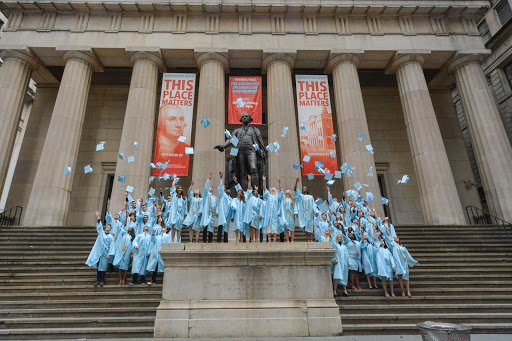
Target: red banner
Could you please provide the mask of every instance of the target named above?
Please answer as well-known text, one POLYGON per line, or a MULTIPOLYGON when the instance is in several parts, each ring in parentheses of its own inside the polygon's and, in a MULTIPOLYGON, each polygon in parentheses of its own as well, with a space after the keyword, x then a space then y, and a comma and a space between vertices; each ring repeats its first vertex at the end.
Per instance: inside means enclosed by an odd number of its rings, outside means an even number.
POLYGON ((253 119, 253 124, 262 124, 262 92, 261 77, 239 77, 235 76, 233 77, 229 77, 229 90, 228 113, 228 124, 241 124, 240 119, 243 112, 249 113, 253 119))
POLYGON ((303 166, 303 176, 311 173, 322 176, 328 172, 334 174, 338 168, 334 135, 331 107, 330 101, 328 80, 326 75, 296 75, 296 83, 298 114, 300 129, 301 162, 303 166))
POLYGON ((190 147, 195 89, 196 74, 182 74, 164 73, 163 75, 158 124, 157 132, 154 164, 158 167, 154 169, 153 176, 159 176, 166 173, 170 175, 187 176, 189 168, 189 155, 185 155, 185 148, 190 147), (184 135, 185 141, 181 143, 178 139, 184 135))

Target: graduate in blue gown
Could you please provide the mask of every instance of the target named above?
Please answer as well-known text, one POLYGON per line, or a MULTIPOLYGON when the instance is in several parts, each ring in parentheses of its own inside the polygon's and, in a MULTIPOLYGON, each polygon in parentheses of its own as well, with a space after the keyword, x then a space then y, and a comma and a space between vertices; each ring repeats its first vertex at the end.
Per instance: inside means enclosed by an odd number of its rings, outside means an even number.
POLYGON ((157 273, 160 272, 160 273, 164 272, 164 262, 160 254, 160 251, 163 243, 172 243, 173 241, 171 236, 169 227, 163 226, 161 235, 156 235, 156 229, 152 229, 151 237, 150 256, 147 265, 146 270, 152 273, 152 279, 147 284, 149 285, 156 284, 157 273))
POLYGON ((405 296, 404 286, 403 285, 403 281, 405 281, 406 288, 407 292, 407 296, 411 297, 410 289, 409 274, 409 270, 413 267, 421 264, 418 262, 411 256, 406 247, 400 244, 400 239, 397 237, 395 241, 397 245, 396 248, 399 254, 398 262, 399 262, 402 269, 404 270, 402 275, 397 275, 402 292, 402 296, 405 296))
POLYGON ((274 187, 271 188, 269 192, 266 187, 266 176, 262 176, 264 193, 263 194, 266 201, 263 224, 263 228, 268 228, 269 242, 277 242, 277 235, 281 233, 279 227, 285 224, 283 208, 282 202, 284 199, 284 195, 282 191, 281 181, 280 177, 277 177, 278 182, 279 190, 274 187))
POLYGON ((177 240, 181 240, 181 231, 186 212, 187 212, 187 197, 184 192, 182 186, 175 186, 178 178, 174 178, 171 186, 170 193, 172 198, 170 208, 168 220, 166 221, 165 225, 172 228, 171 232, 171 236, 173 240, 176 238, 177 240))
POLYGON ((298 209, 297 200, 295 199, 291 190, 286 190, 285 194, 285 198, 282 202, 283 209, 285 218, 286 227, 285 234, 285 238, 287 242, 294 242, 294 236, 296 220, 298 217, 298 209))
POLYGON ((203 231, 203 243, 207 243, 205 242, 211 243, 213 239, 213 235, 215 219, 218 214, 218 199, 213 193, 214 188, 210 183, 214 173, 210 173, 208 178, 205 183, 205 186, 203 192, 203 199, 202 206, 200 214, 201 224, 203 231))
POLYGON ((103 286, 105 281, 105 275, 109 263, 109 259, 115 256, 114 239, 110 233, 111 229, 111 226, 107 224, 104 229, 101 221, 99 212, 97 210, 95 213, 97 220, 97 224, 96 228, 98 236, 92 249, 85 264, 89 266, 97 269, 97 280, 94 286, 103 286))
POLYGON ((260 215, 260 211, 263 200, 259 198, 258 191, 258 186, 252 187, 251 178, 248 174, 248 188, 245 194, 245 198, 246 204, 244 217, 245 229, 244 234, 245 236, 250 235, 250 242, 258 242, 259 240, 260 221, 263 217, 260 215))
POLYGON ((188 200, 190 204, 188 212, 183 222, 183 225, 189 227, 189 235, 190 243, 194 242, 193 241, 193 237, 195 234, 195 242, 197 243, 199 239, 199 233, 201 229, 200 219, 199 217, 201 209, 202 204, 202 200, 201 195, 199 190, 192 191, 192 189, 195 181, 191 181, 191 184, 188 191, 188 200))
POLYGON ((121 231, 115 245, 115 255, 113 265, 119 269, 119 284, 126 284, 127 272, 129 268, 132 255, 132 243, 135 238, 135 231, 134 227, 124 227, 121 231))
POLYGON ((299 227, 304 230, 306 237, 306 242, 313 242, 314 236, 314 225, 315 219, 319 213, 314 198, 310 195, 308 190, 306 186, 303 186, 302 193, 297 189, 297 185, 300 180, 301 179, 297 178, 294 188, 294 194, 298 204, 299 215, 299 227))
POLYGON ((231 191, 229 188, 225 188, 223 184, 223 173, 219 171, 219 177, 220 177, 218 189, 219 196, 219 200, 218 207, 219 205, 218 216, 218 224, 217 243, 219 243, 223 240, 226 244, 228 241, 228 236, 231 220, 231 213, 232 215, 231 206, 231 202, 232 200, 231 195, 231 191))
MULTIPOLYGON (((242 236, 244 228, 245 223, 244 222, 245 210, 246 206, 245 199, 245 193, 240 187, 237 191, 236 196, 231 202, 232 218, 232 227, 235 234, 236 243, 242 242, 242 236)), ((238 183, 237 178, 233 176, 233 179, 237 185, 238 183)))
POLYGON ((149 227, 144 225, 143 232, 144 233, 138 234, 132 243, 133 260, 132 265, 132 282, 129 284, 132 285, 137 284, 137 280, 139 275, 141 276, 141 280, 140 284, 146 284, 145 278, 147 263, 150 256, 151 236, 149 233, 149 227))
POLYGON ((333 278, 333 290, 334 296, 337 296, 337 288, 339 282, 342 285, 343 291, 343 296, 349 296, 347 289, 347 285, 349 274, 349 256, 347 248, 343 243, 342 233, 336 230, 327 229, 324 233, 325 237, 322 241, 328 242, 330 241, 335 251, 333 258, 331 261, 331 271, 333 278))
POLYGON ((393 280, 393 273, 396 269, 394 264, 393 257, 390 252, 384 239, 380 239, 380 245, 377 250, 376 256, 377 270, 377 276, 381 278, 384 291, 386 297, 390 297, 387 290, 387 279, 390 283, 391 296, 395 297, 394 293, 393 280))
MULTIPOLYGON (((349 255, 349 272, 351 288, 354 289, 361 289, 359 285, 359 274, 362 270, 362 249, 366 248, 366 245, 356 240, 354 233, 347 233, 347 235, 342 234, 343 243, 347 248, 349 255)), ((367 238, 363 237, 363 242, 367 238)))

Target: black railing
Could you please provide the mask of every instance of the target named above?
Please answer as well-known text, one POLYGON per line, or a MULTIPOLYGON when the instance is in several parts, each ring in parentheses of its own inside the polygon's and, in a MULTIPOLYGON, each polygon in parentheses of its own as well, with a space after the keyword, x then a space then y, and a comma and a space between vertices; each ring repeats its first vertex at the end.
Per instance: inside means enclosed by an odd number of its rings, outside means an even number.
POLYGON ((14 206, 2 212, 0 212, 0 227, 11 226, 15 226, 20 225, 21 216, 23 211, 23 207, 19 206, 14 206))
POLYGON ((470 225, 480 225, 490 227, 490 228, 494 234, 505 240, 509 243, 511 243, 512 224, 485 211, 476 207, 470 205, 466 207, 466 212, 470 225))

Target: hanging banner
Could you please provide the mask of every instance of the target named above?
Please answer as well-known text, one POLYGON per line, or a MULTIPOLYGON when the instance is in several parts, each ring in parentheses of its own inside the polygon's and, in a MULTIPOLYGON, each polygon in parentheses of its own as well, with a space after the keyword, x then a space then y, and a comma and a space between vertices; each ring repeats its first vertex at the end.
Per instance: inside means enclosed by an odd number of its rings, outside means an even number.
POLYGON ((303 166, 303 175, 311 174, 323 176, 330 171, 333 175, 338 168, 333 126, 331 106, 330 101, 328 79, 326 75, 296 75, 296 84, 297 100, 301 153, 301 162, 303 166))
POLYGON ((252 124, 262 124, 262 78, 258 76, 256 77, 238 77, 234 76, 229 78, 229 90, 228 113, 228 124, 241 124, 240 119, 243 112, 249 113, 253 119, 252 124))
POLYGON ((193 113, 195 89, 196 74, 187 74, 163 73, 162 85, 156 141, 155 156, 154 164, 158 167, 154 169, 153 175, 157 177, 166 173, 170 175, 187 176, 189 168, 189 155, 185 155, 185 148, 190 147, 193 113), (184 143, 178 140, 181 136, 185 137, 184 143))

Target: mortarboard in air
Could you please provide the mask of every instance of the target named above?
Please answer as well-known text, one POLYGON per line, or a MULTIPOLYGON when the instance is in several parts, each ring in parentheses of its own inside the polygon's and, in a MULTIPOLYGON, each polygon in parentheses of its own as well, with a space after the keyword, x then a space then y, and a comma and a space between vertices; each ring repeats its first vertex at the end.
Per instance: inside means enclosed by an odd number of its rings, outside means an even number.
POLYGON ((288 133, 289 128, 285 126, 284 128, 283 126, 282 135, 280 136, 285 137, 288 133))
POLYGON ((300 164, 299 163, 295 163, 293 166, 294 169, 298 170, 300 168, 300 164))
POLYGON ((355 190, 349 189, 351 190, 347 190, 346 193, 347 195, 352 197, 355 198, 356 198, 358 194, 355 190))
POLYGON ((134 187, 129 185, 126 187, 126 191, 130 193, 132 193, 134 189, 134 187))
POLYGON ((353 170, 348 170, 347 173, 347 177, 351 177, 353 172, 351 171, 353 170))
POLYGON ((68 167, 65 167, 63 171, 64 175, 67 175, 71 173, 71 167, 67 166, 68 167))
POLYGON ((169 180, 170 179, 170 175, 167 173, 163 173, 165 174, 161 177, 165 180, 169 180))
POLYGON ((276 141, 273 143, 274 147, 274 152, 278 153, 276 152, 278 152, 280 148, 280 143, 279 145, 278 141, 276 141))
POLYGON ((104 142, 102 142, 96 145, 96 151, 100 151, 104 150, 104 142))
POLYGON ((304 162, 309 162, 311 158, 310 157, 309 155, 305 155, 303 159, 304 162))
POLYGON ((161 168, 162 170, 166 170, 168 166, 169 161, 167 161, 163 164, 162 164, 161 168))
POLYGON ((334 152, 330 152, 330 156, 331 158, 335 158, 335 153, 334 152))
POLYGON ((308 175, 308 179, 311 180, 315 179, 314 178, 314 174, 313 173, 309 173, 308 175))
POLYGON ((364 201, 363 196, 358 196, 356 200, 356 202, 358 205, 362 205, 364 201))
POLYGON ((231 148, 230 155, 233 156, 237 156, 239 151, 239 149, 237 148, 231 148))
POLYGON ((186 136, 180 136, 178 139, 178 141, 182 143, 186 141, 186 136))
POLYGON ((323 169, 325 168, 323 168, 319 166, 315 168, 321 173, 326 174, 325 170, 323 169))
POLYGON ((332 186, 335 182, 335 180, 329 180, 328 182, 327 180, 327 185, 332 186))
POLYGON ((133 163, 134 161, 134 156, 128 156, 127 160, 129 164, 130 163, 133 163))
POLYGON ((233 146, 237 147, 239 142, 239 139, 235 136, 233 136, 230 140, 230 141, 233 145, 233 146))
POLYGON ((324 179, 329 181, 333 179, 333 174, 331 173, 326 173, 324 177, 324 179))
POLYGON ((154 169, 155 168, 157 168, 154 163, 150 163, 149 166, 150 167, 154 169))
POLYGON ((173 180, 177 177, 176 173, 174 173, 171 177, 170 179, 173 180))
POLYGON ((365 184, 363 183, 362 185, 366 187, 370 186, 367 184, 365 184))
POLYGON ((272 143, 268 144, 270 145, 267 145, 266 149, 270 152, 273 152, 274 147, 272 143))
POLYGON ((240 184, 238 182, 235 186, 236 191, 243 189, 242 188, 240 184))
POLYGON ((370 167, 368 175, 369 177, 373 177, 374 176, 373 171, 373 167, 370 167))
POLYGON ((149 191, 148 190, 148 194, 150 197, 154 195, 155 191, 155 189, 151 187, 149 191))
POLYGON ((304 125, 305 124, 300 124, 300 130, 304 130, 305 132, 306 129, 304 125))
POLYGON ((398 180, 398 182, 396 183, 401 184, 399 183, 406 184, 409 180, 409 179, 408 175, 403 175, 402 179, 398 180))
POLYGON ((388 205, 389 201, 387 198, 381 197, 381 203, 384 205, 388 205))
POLYGON ((149 184, 150 184, 155 180, 155 176, 150 176, 149 179, 149 184))
POLYGON ((134 147, 137 148, 138 148, 138 143, 136 140, 134 143, 134 147))
POLYGON ((118 156, 120 160, 124 160, 124 154, 120 153, 118 156))
POLYGON ((371 152, 373 152, 373 148, 371 144, 365 146, 366 150, 366 151, 371 152))
POLYGON ((372 201, 374 198, 374 196, 372 192, 366 192, 366 200, 368 201, 372 201))
POLYGON ((230 134, 229 130, 225 129, 225 132, 224 132, 227 139, 230 139, 231 137, 231 132, 230 134))
POLYGON ((354 187, 358 192, 362 187, 362 186, 360 182, 356 182, 354 185, 354 187))
POLYGON ((177 176, 175 179, 175 184, 178 184, 180 180, 179 176, 178 178, 177 176))
POLYGON ((125 181, 125 176, 118 176, 118 182, 120 182, 124 183, 125 181))
POLYGON ((364 133, 360 133, 358 139, 360 141, 364 140, 365 138, 365 134, 364 133))
POLYGON ((253 144, 253 148, 254 148, 256 152, 257 150, 258 152, 259 148, 257 144, 253 144))
POLYGON ((331 136, 332 140, 336 141, 337 137, 337 135, 335 134, 331 136))
POLYGON ((342 172, 343 173, 348 171, 353 169, 352 168, 350 164, 348 163, 344 163, 340 168, 342 172))
POLYGON ((185 153, 186 155, 190 155, 194 154, 194 148, 192 147, 186 147, 185 149, 185 153))
POLYGON ((328 208, 324 201, 321 199, 317 199, 315 202, 316 205, 319 210, 323 213, 324 213, 328 211, 328 208))
POLYGON ((342 172, 340 171, 335 171, 335 176, 333 177, 338 178, 342 178, 342 172))
POLYGON ((211 123, 205 116, 200 122, 203 126, 205 128, 207 128, 211 123))
POLYGON ((86 165, 84 168, 84 172, 85 174, 92 173, 93 171, 93 170, 90 165, 86 165))

